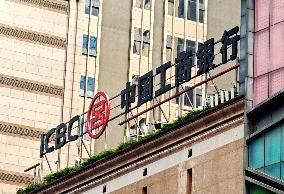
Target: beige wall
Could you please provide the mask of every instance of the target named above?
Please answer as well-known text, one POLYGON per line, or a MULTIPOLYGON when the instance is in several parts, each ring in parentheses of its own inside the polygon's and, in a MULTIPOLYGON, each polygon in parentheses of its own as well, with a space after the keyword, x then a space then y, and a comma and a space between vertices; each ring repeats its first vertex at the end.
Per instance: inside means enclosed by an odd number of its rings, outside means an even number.
POLYGON ((188 183, 189 176, 187 170, 192 168, 192 184, 191 193, 194 194, 206 193, 219 194, 238 194, 242 193, 243 185, 242 181, 243 177, 242 169, 243 143, 242 139, 237 141, 233 142, 208 153, 202 155, 189 161, 181 163, 178 165, 153 175, 146 177, 139 181, 110 193, 115 194, 142 194, 142 188, 147 187, 148 194, 156 194, 160 193, 175 194, 190 194, 189 190, 190 190, 188 183))
MULTIPOLYGON (((216 41, 221 39, 224 31, 231 29, 236 26, 240 27, 241 11, 241 1, 237 0, 229 0, 231 1, 223 0, 209 0, 208 3, 208 35, 207 33, 208 38, 215 38, 216 41)), ((225 75, 218 78, 214 80, 214 81, 219 89, 228 90, 232 88, 235 83, 236 77, 236 71, 231 71, 225 75)), ((212 72, 211 75, 218 73, 236 64, 236 60, 223 65, 212 72)), ((215 64, 221 63, 222 59, 221 54, 218 54, 215 58, 215 64)), ((213 84, 209 84, 209 89, 208 87, 210 93, 216 93, 216 91, 212 85, 213 84)), ((215 54, 219 53, 221 45, 220 43, 217 45, 215 45, 215 54)), ((230 56, 231 52, 229 49, 228 53, 228 57, 230 56)), ((239 50, 238 56, 240 56, 240 47, 239 50)))

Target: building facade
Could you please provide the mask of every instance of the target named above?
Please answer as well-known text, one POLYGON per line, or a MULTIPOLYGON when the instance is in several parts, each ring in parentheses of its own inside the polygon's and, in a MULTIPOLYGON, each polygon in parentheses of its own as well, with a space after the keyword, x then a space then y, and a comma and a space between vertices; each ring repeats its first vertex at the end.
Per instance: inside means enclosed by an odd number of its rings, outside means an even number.
POLYGON ((270 1, 254 0, 256 1, 242 1, 242 23, 243 31, 241 45, 243 55, 241 55, 241 68, 244 76, 241 81, 246 83, 245 133, 247 148, 244 162, 245 164, 245 184, 244 191, 247 193, 283 193, 284 189, 283 178, 283 159, 283 147, 284 143, 283 134, 283 104, 282 100, 284 84, 283 80, 284 76, 283 71, 283 33, 284 17, 283 13, 284 9, 284 2, 276 0, 270 1))
MULTIPOLYGON (((221 13, 215 4, 211 4, 206 0, 170 0, 166 1, 150 0, 137 0, 116 2, 118 0, 44 0, 40 1, 24 0, 0 0, 0 53, 1 77, 0 100, 1 104, 0 117, 0 140, 1 145, 0 158, 0 193, 15 193, 16 189, 34 180, 34 176, 39 179, 48 174, 68 166, 73 166, 83 158, 87 158, 97 152, 115 146, 123 140, 143 135, 154 129, 154 123, 171 121, 184 113, 204 105, 207 86, 203 85, 186 94, 161 106, 163 112, 157 109, 152 112, 140 116, 137 121, 121 126, 117 125, 121 118, 117 118, 110 123, 103 137, 95 141, 85 136, 81 139, 47 155, 44 159, 39 159, 40 134, 87 111, 94 95, 99 91, 105 91, 111 98, 120 94, 126 82, 136 83, 139 76, 169 61, 174 62, 179 53, 185 50, 191 50, 194 54, 200 45, 209 37, 221 38, 220 32, 229 27, 237 26, 239 21, 234 19, 226 23, 221 22, 216 31, 215 25, 220 16, 210 20, 216 10, 221 13), (147 126, 140 130, 140 121, 147 126), (35 167, 24 173, 28 168, 35 167)), ((173 89, 159 98, 147 103, 143 106, 134 110, 133 113, 141 111, 147 107, 174 94, 177 90, 173 89)), ((120 103, 120 97, 115 97, 112 102, 112 107, 116 107, 111 112, 112 116, 121 114, 120 103)), ((203 76, 183 85, 179 90, 183 90, 203 80, 203 76)), ((174 77, 174 67, 167 72, 167 77, 174 77)), ((167 81, 173 85, 176 81, 172 78, 167 81)), ((192 72, 192 76, 196 75, 197 67, 192 72)), ((234 5, 240 5, 237 0, 233 0, 234 5)), ((230 85, 220 89, 230 90, 230 85)), ((239 18, 237 11, 233 18, 239 18)), ((86 119, 83 114, 82 119, 83 124, 86 119)), ((196 58, 192 61, 196 65, 196 58)))
POLYGON ((243 170, 244 142, 244 97, 240 96, 230 101, 208 110, 148 139, 97 162, 92 163, 81 170, 58 179, 33 192, 38 193, 100 193, 123 194, 145 194, 160 193, 176 194, 209 193, 233 193, 238 194, 243 192, 243 180, 244 174, 243 170))

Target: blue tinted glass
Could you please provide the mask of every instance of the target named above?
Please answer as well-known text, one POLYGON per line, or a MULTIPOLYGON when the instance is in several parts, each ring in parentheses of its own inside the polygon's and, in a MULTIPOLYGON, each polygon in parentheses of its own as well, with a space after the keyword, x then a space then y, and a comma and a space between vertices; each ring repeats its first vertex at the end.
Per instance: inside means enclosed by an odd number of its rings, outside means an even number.
POLYGON ((95 92, 94 91, 94 78, 90 77, 88 77, 87 91, 95 92))
POLYGON ((85 77, 81 75, 80 80, 80 90, 84 90, 85 81, 85 77))
POLYGON ((204 22, 204 11, 203 10, 199 10, 199 22, 202 23, 204 22))
POLYGON ((179 54, 180 53, 184 51, 183 47, 184 47, 183 43, 183 39, 182 38, 178 38, 177 52, 177 57, 179 54))
POLYGON ((87 49, 87 42, 88 36, 84 34, 83 37, 83 48, 87 49))
POLYGON ((274 129, 265 134, 265 166, 280 162, 280 151, 281 143, 280 145, 281 137, 281 129, 282 128, 278 127, 274 129))
POLYGON ((92 36, 90 38, 90 49, 94 49, 95 51, 96 47, 96 37, 92 36))
POLYGON ((189 0, 188 3, 188 13, 187 17, 189 20, 196 21, 196 1, 194 0, 189 0))
POLYGON ((262 136, 252 141, 249 145, 249 166, 256 169, 260 168, 264 166, 264 137, 262 136))
POLYGON ((276 164, 275 164, 268 166, 265 167, 265 173, 266 173, 272 176, 280 179, 280 163, 276 164))
POLYGON ((281 165, 281 180, 284 180, 284 162, 282 162, 281 165))
POLYGON ((184 18, 184 0, 179 0, 178 13, 178 17, 183 18, 184 18))
POLYGON ((254 184, 250 184, 249 189, 250 190, 249 193, 252 194, 274 194, 274 192, 272 192, 266 189, 254 184))
POLYGON ((281 161, 284 161, 284 123, 282 126, 281 140, 281 153, 282 151, 281 161))
POLYGON ((98 16, 99 12, 99 8, 96 7, 92 7, 92 15, 94 16, 98 16))
POLYGON ((90 1, 89 0, 85 0, 85 14, 89 14, 89 5, 90 1))

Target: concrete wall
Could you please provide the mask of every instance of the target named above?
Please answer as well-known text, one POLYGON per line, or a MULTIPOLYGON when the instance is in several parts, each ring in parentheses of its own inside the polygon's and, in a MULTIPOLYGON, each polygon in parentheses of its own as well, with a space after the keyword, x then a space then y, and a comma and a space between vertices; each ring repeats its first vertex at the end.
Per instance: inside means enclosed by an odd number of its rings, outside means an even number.
MULTIPOLYGON (((208 25, 207 38, 215 38, 215 42, 221 39, 224 31, 232 28, 236 26, 240 27, 241 13, 241 1, 237 0, 208 0, 208 13, 207 17, 208 21, 208 25)), ((230 90, 235 83, 236 77, 236 71, 232 71, 222 76, 214 80, 214 81, 219 89, 230 90)), ((218 73, 236 64, 236 60, 223 65, 210 73, 212 75, 218 73)), ((218 54, 214 61, 216 65, 222 62, 222 55, 218 54)), ((210 82, 208 87, 210 93, 216 93, 216 91, 210 82)), ((221 43, 215 45, 215 54, 220 52, 221 43)), ((228 58, 231 52, 229 49, 228 58)), ((238 54, 240 57, 240 48, 238 54)))

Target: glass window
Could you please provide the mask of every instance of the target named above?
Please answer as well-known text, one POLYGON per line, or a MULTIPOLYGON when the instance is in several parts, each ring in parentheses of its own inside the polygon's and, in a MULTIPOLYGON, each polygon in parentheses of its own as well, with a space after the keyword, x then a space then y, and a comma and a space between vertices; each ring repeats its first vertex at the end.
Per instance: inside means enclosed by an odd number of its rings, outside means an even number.
POLYGON ((145 30, 143 33, 143 42, 146 43, 150 43, 150 31, 149 30, 145 30))
POLYGON ((256 169, 260 168, 264 166, 264 137, 260 137, 252 141, 249 146, 249 166, 250 166, 256 169))
POLYGON ((81 75, 80 80, 80 96, 84 96, 85 84, 85 76, 81 75))
POLYGON ((265 167, 265 172, 270 175, 272 176, 280 179, 280 163, 275 164, 271 165, 265 167))
POLYGON ((178 38, 177 49, 177 55, 178 57, 180 53, 184 51, 184 42, 182 38, 178 38))
POLYGON ((90 49, 89 54, 95 56, 96 56, 96 45, 97 41, 96 37, 92 36, 90 38, 90 49))
POLYGON ((87 49, 88 36, 85 34, 83 36, 83 49, 87 49))
POLYGON ((196 21, 196 0, 188 0, 188 10, 187 19, 192 21, 196 21))
POLYGON ((168 0, 168 15, 169 15, 173 16, 174 10, 174 0, 168 0))
POLYGON ((281 163, 283 159, 283 150, 284 152, 283 146, 284 142, 283 133, 283 126, 278 126, 276 127, 268 130, 265 134, 260 136, 253 140, 249 144, 249 166, 256 169, 260 170, 270 175, 283 180, 284 176, 284 167, 283 162, 281 163))
POLYGON ((150 44, 150 32, 149 30, 145 30, 143 33, 143 39, 142 52, 143 56, 149 57, 147 56, 149 56, 150 44))
POLYGON ((249 189, 249 193, 252 194, 275 194, 275 193, 259 186, 254 184, 250 184, 249 189))
MULTIPOLYGON (((99 12, 99 0, 92 0, 92 5, 91 14, 94 16, 98 16, 99 12)), ((85 14, 89 14, 90 8, 89 10, 90 4, 90 0, 85 0, 85 14)))
POLYGON ((184 10, 184 0, 177 0, 179 1, 178 6, 178 17, 180 18, 184 18, 185 17, 184 10))
POLYGON ((197 88, 195 89, 196 91, 196 102, 195 106, 196 108, 200 106, 202 106, 202 94, 201 89, 197 88))
MULTIPOLYGON (((185 93, 188 95, 184 95, 184 105, 186 106, 190 106, 190 107, 194 106, 193 96, 194 96, 193 90, 191 90, 185 93)), ((185 87, 185 89, 188 89, 188 87, 185 87)))
MULTIPOLYGON (((90 36, 90 40, 88 41, 90 41, 89 54, 91 56, 96 56, 96 48, 97 38, 94 36, 90 36)), ((83 37, 83 45, 82 52, 83 54, 87 54, 88 50, 87 52, 88 39, 88 35, 84 34, 83 37)))
POLYGON ((275 128, 277 129, 270 130, 270 131, 266 133, 265 138, 265 166, 280 162, 280 153, 281 131, 280 127, 275 128))
POLYGON ((204 23, 204 18, 205 8, 204 1, 203 0, 199 0, 199 21, 200 23, 204 23))
POLYGON ((204 23, 204 12, 206 11, 202 10, 199 10, 199 21, 200 23, 204 23))
POLYGON ((134 28, 134 37, 133 52, 135 54, 140 55, 141 41, 141 29, 139 28, 134 28))
POLYGON ((151 8, 151 0, 145 0, 144 9, 150 10, 151 8))
POLYGON ((94 83, 95 79, 92 77, 88 77, 87 84, 87 97, 93 98, 94 96, 94 86, 95 88, 94 83))
MULTIPOLYGON (((195 52, 195 41, 187 40, 186 41, 186 51, 192 51, 193 55, 195 52)), ((194 64, 194 61, 195 57, 193 56, 191 60, 192 60, 192 64, 194 64)))

